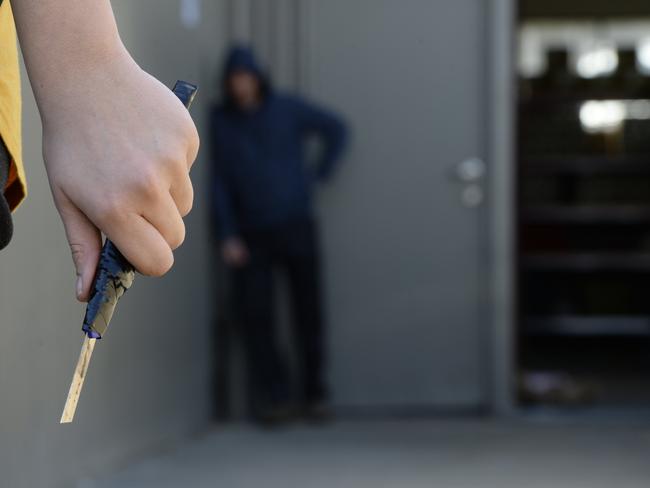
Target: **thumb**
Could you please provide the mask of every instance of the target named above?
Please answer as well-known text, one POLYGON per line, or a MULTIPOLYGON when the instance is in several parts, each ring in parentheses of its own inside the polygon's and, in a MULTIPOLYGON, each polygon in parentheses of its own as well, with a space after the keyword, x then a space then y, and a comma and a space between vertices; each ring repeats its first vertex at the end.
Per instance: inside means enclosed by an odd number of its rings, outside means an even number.
POLYGON ((95 276, 102 245, 101 234, 98 228, 71 202, 67 200, 60 208, 60 213, 65 229, 76 271, 76 282, 75 287, 77 300, 84 302, 88 301, 91 287, 95 276))

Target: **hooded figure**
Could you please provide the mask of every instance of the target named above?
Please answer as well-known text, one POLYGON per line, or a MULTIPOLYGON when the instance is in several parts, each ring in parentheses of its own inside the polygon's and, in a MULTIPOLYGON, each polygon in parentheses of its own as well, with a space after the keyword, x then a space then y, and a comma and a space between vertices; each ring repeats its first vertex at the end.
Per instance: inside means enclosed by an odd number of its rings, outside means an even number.
POLYGON ((266 75, 257 62, 251 49, 244 47, 234 47, 226 58, 222 79, 223 97, 221 106, 213 112, 211 138, 213 144, 216 182, 213 188, 215 199, 216 228, 219 236, 224 239, 247 231, 268 228, 298 218, 312 217, 311 197, 313 182, 326 180, 331 174, 344 149, 346 137, 345 125, 337 116, 298 97, 275 92, 266 75), (257 93, 255 103, 248 107, 243 107, 235 95, 232 85, 233 77, 251 75, 257 82, 257 93), (305 143, 312 136, 318 136, 325 145, 318 161, 310 165, 306 162, 305 143))
POLYGON ((253 412, 259 420, 272 422, 285 419, 292 406, 286 361, 278 349, 274 323, 273 270, 278 269, 287 275, 293 303, 294 336, 300 368, 299 402, 307 416, 322 416, 326 397, 324 374, 324 345, 320 290, 318 241, 312 206, 312 194, 315 183, 327 180, 343 152, 346 139, 346 128, 339 117, 298 97, 276 92, 249 47, 234 47, 226 58, 222 80, 223 102, 213 110, 211 136, 213 155, 213 172, 212 187, 216 231, 221 240, 223 260, 234 270, 234 289, 239 318, 244 330, 252 390, 253 412), (306 142, 313 137, 320 139, 322 149, 316 161, 307 161, 306 142))

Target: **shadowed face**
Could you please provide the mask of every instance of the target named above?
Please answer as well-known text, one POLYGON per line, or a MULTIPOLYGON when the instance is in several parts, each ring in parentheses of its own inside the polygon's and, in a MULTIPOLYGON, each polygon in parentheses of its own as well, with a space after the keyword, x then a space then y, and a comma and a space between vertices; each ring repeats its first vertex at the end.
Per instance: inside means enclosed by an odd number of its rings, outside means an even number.
POLYGON ((246 110, 254 109, 259 104, 261 92, 260 80, 257 76, 249 71, 243 70, 235 70, 229 75, 228 82, 228 88, 230 95, 234 100, 239 109, 246 110))

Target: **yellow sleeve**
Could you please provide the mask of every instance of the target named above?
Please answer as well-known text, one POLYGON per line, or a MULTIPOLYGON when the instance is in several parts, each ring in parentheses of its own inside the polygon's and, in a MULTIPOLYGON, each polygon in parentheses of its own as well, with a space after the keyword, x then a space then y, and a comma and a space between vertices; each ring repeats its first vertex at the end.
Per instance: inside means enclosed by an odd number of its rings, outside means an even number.
POLYGON ((3 0, 0 6, 0 135, 12 158, 12 164, 7 185, 4 189, 5 196, 12 210, 16 208, 26 196, 26 185, 24 169, 22 162, 20 73, 19 68, 15 26, 9 0, 3 0))

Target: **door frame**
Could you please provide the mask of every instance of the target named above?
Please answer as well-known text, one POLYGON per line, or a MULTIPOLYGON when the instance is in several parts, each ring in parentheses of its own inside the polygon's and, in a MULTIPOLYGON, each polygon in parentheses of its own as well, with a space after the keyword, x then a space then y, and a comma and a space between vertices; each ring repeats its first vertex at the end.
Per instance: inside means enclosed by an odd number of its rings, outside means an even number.
POLYGON ((515 189, 515 104, 516 96, 515 69, 516 9, 515 0, 489 0, 488 40, 489 50, 487 103, 489 176, 488 187, 489 200, 488 211, 489 268, 487 273, 490 310, 490 330, 491 342, 489 363, 490 379, 489 391, 492 411, 500 415, 512 415, 515 410, 516 363, 515 310, 517 296, 515 276, 515 212, 516 208, 515 189))

